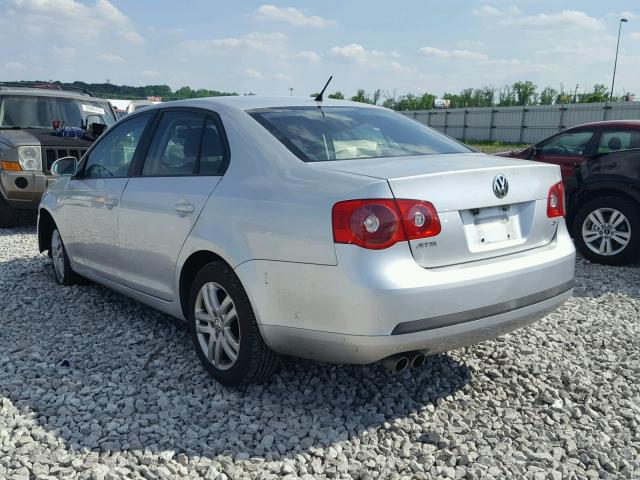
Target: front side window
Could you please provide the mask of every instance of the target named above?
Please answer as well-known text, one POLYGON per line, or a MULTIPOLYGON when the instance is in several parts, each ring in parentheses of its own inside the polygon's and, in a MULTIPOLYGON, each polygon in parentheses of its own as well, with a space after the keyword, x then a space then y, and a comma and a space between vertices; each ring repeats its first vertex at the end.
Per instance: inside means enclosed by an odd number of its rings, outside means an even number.
POLYGON ((101 123, 107 126, 111 126, 117 120, 107 102, 94 99, 90 97, 79 99, 74 98, 50 97, 39 95, 28 96, 24 95, 7 95, 0 97, 0 128, 32 128, 51 129, 54 120, 60 121, 67 127, 85 128, 91 123, 101 123))
POLYGON ((627 129, 623 129, 619 130, 608 130, 604 131, 600 139, 597 152, 600 153, 608 153, 620 150, 623 150, 640 148, 640 131, 627 129))
POLYGON ((89 153, 84 168, 84 178, 99 178, 126 177, 135 153, 146 127, 153 115, 145 114, 125 121, 106 133, 89 153))
POLYGON ((543 155, 566 156, 578 156, 583 155, 592 137, 594 132, 588 129, 587 131, 571 132, 564 133, 557 136, 545 143, 541 144, 538 148, 543 155))
POLYGON ((473 151, 460 143, 428 127, 397 113, 378 108, 329 106, 319 107, 289 107, 260 109, 247 112, 276 137, 293 153, 304 161, 309 162, 439 154, 468 153, 473 151))

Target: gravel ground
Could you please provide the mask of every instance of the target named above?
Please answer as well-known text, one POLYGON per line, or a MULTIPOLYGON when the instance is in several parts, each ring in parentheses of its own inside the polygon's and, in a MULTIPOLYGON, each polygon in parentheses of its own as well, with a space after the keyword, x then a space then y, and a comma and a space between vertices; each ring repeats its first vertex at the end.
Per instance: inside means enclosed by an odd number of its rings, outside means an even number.
POLYGON ((210 381, 198 364, 185 328, 177 321, 99 286, 61 287, 55 285, 48 259, 38 254, 33 227, 0 232, 0 478, 72 478, 89 479, 148 478, 262 479, 273 478, 524 478, 545 479, 640 478, 640 270, 636 268, 609 268, 578 261, 576 297, 534 326, 481 345, 430 358, 423 368, 393 376, 377 365, 364 367, 334 366, 289 359, 270 383, 232 390, 210 381))

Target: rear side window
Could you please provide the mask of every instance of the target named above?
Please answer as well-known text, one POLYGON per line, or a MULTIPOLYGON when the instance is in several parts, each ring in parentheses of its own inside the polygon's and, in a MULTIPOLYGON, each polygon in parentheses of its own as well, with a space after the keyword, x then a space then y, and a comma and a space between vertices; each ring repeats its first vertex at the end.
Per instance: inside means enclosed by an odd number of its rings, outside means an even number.
POLYGON ((142 176, 177 176, 194 174, 198 159, 205 118, 204 114, 176 111, 174 112, 165 112, 162 117, 154 134, 142 171, 142 176))
POLYGON ((453 139, 400 114, 379 108, 330 106, 322 107, 291 107, 260 109, 247 112, 276 137, 293 153, 304 161, 309 162, 372 158, 455 153, 468 153, 472 150, 453 139))
POLYGON ((224 144, 222 140, 222 136, 216 123, 209 117, 206 122, 202 139, 201 148, 200 160, 198 173, 202 175, 222 175, 226 166, 225 157, 225 151, 224 144))
POLYGON ((220 130, 217 123, 211 118, 203 113, 184 111, 170 111, 163 114, 153 136, 142 171, 142 176, 154 176, 217 175, 222 175, 226 166, 226 151, 220 130))
POLYGON ((598 147, 598 153, 607 153, 620 150, 635 149, 640 148, 640 131, 622 129, 620 130, 608 130, 604 131, 600 139, 598 147))

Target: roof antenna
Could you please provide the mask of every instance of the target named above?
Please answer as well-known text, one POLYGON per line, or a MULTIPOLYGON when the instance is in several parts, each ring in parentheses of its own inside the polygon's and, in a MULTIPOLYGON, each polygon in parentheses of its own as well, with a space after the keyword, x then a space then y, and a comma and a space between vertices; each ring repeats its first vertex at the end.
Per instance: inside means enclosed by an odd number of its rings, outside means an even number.
POLYGON ((332 79, 332 76, 330 76, 324 87, 321 91, 315 98, 314 100, 317 102, 322 102, 323 100, 323 95, 325 91, 332 79))

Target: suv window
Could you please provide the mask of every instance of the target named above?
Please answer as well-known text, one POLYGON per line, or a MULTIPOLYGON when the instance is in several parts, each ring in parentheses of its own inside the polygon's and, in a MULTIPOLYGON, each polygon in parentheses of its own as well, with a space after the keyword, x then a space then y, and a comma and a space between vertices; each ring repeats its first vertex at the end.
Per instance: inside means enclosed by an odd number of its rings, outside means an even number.
POLYGON ((563 133, 538 146, 543 155, 566 156, 579 156, 583 154, 587 147, 594 133, 592 130, 585 130, 583 131, 563 133))
POLYGON ((152 116, 151 114, 145 114, 125 121, 106 133, 89 153, 84 169, 84 178, 97 178, 126 177, 133 157, 147 125, 152 116))
POLYGON ((91 98, 81 99, 58 97, 49 97, 41 95, 2 95, 0 99, 0 127, 43 128, 50 129, 54 120, 60 121, 67 126, 86 128, 89 123, 101 123, 109 126, 115 123, 116 119, 107 101, 102 101, 91 98))
POLYGON ((640 131, 625 129, 619 130, 605 130, 600 139, 597 152, 600 153, 608 153, 613 151, 631 149, 640 148, 640 131))
POLYGON ((197 165, 205 120, 205 115, 193 112, 177 111, 163 113, 153 138, 142 171, 142 176, 179 176, 195 174, 197 165))

